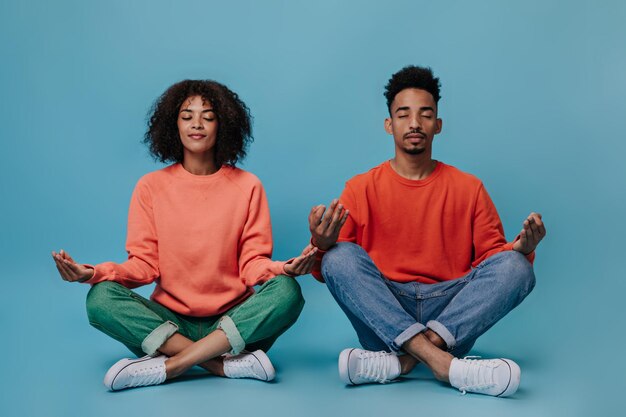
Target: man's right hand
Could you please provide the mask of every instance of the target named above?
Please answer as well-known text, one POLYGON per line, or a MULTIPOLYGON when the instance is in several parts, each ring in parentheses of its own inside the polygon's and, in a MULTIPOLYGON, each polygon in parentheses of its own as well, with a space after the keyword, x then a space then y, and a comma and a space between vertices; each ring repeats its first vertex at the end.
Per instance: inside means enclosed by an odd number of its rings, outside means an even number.
POLYGON ((63 250, 58 253, 52 251, 52 256, 56 264, 56 266, 63 280, 71 282, 83 282, 88 280, 94 276, 94 269, 75 262, 69 254, 63 250))
POLYGON ((309 225, 312 238, 311 243, 319 249, 325 251, 334 245, 337 240, 341 229, 348 217, 349 213, 337 199, 333 199, 327 211, 325 205, 319 205, 312 208, 309 217, 309 225))

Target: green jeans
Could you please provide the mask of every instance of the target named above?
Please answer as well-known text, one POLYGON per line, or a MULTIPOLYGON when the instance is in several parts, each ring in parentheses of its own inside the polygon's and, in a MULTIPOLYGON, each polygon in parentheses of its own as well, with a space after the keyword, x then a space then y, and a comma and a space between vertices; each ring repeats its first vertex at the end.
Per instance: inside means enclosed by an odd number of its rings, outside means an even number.
POLYGON ((90 324, 126 346, 137 356, 153 355, 167 339, 177 332, 193 341, 197 341, 217 329, 224 330, 232 349, 230 353, 236 354, 245 348, 250 351, 260 349, 267 351, 279 336, 295 323, 304 305, 304 301, 298 282, 293 278, 280 275, 271 279, 261 286, 258 291, 243 302, 227 311, 223 315, 207 317, 192 317, 179 314, 172 311, 160 304, 145 298, 118 283, 107 281, 93 285, 87 296, 87 311, 90 324))

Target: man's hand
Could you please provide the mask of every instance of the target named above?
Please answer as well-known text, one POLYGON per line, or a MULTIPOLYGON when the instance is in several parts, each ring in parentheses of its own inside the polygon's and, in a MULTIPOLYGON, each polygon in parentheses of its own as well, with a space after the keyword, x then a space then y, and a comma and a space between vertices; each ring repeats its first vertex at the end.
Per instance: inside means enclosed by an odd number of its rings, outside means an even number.
POLYGON ((71 282, 83 282, 93 277, 94 273, 93 268, 86 267, 75 262, 68 253, 61 249, 60 253, 52 252, 52 256, 56 264, 56 266, 63 280, 71 282))
POLYGON ((296 276, 308 274, 312 271, 315 261, 315 255, 319 249, 309 244, 305 248, 302 252, 301 255, 293 259, 289 263, 285 264, 284 269, 287 274, 294 277, 296 276))
POLYGON ((323 205, 314 206, 309 215, 309 225, 311 233, 313 246, 314 245, 321 250, 327 250, 335 244, 338 238, 341 229, 348 217, 349 211, 345 209, 335 198, 328 209, 323 205))
POLYGON ((529 254, 535 250, 539 243, 546 235, 546 229, 541 216, 539 213, 531 213, 523 223, 523 228, 519 236, 521 237, 513 244, 513 249, 525 255, 529 254))

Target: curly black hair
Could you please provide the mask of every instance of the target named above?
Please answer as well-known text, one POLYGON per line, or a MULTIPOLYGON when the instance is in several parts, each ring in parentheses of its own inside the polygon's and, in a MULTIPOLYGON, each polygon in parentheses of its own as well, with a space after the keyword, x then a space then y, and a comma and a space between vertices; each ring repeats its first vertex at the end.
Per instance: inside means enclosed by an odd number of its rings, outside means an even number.
POLYGON ((433 75, 432 69, 428 67, 422 67, 410 65, 403 68, 399 71, 393 74, 385 87, 384 97, 386 97, 388 109, 391 115, 391 105, 396 95, 404 89, 411 88, 421 89, 430 93, 437 104, 440 99, 440 89, 441 85, 439 79, 433 75))
POLYGON ((217 167, 224 164, 233 165, 245 158, 248 145, 253 141, 252 132, 252 117, 248 108, 238 95, 223 85, 213 80, 184 80, 169 87, 153 104, 148 114, 148 129, 145 134, 143 142, 148 145, 151 155, 162 162, 183 162, 183 147, 177 125, 180 107, 188 97, 199 96, 211 103, 218 120, 218 129, 215 148, 215 160, 217 167))

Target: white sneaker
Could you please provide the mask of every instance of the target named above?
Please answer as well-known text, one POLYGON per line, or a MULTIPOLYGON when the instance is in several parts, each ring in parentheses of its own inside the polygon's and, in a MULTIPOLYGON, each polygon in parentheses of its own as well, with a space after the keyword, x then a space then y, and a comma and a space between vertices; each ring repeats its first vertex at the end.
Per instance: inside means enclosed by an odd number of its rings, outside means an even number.
POLYGON ((353 348, 343 350, 340 355, 338 365, 340 377, 346 384, 353 385, 368 383, 386 383, 395 379, 400 375, 401 369, 400 362, 398 358, 395 354, 382 351, 376 352, 353 348))
POLYGON ((225 357, 223 361, 224 371, 225 376, 229 378, 249 378, 258 379, 264 381, 270 381, 274 379, 275 375, 275 370, 267 355, 261 350, 257 350, 253 352, 245 352, 238 355, 230 356, 225 357))
POLYGON ((165 355, 161 355, 156 357, 147 356, 137 359, 122 359, 112 366, 107 372, 104 379, 104 384, 109 390, 114 391, 135 387, 162 384, 166 378, 166 373, 165 360, 169 358, 165 355))
POLYGON ((470 392, 501 397, 509 396, 515 393, 519 387, 521 371, 518 365, 511 360, 502 358, 487 360, 473 359, 471 356, 463 359, 453 359, 450 367, 449 378, 451 385, 464 393, 470 392))

